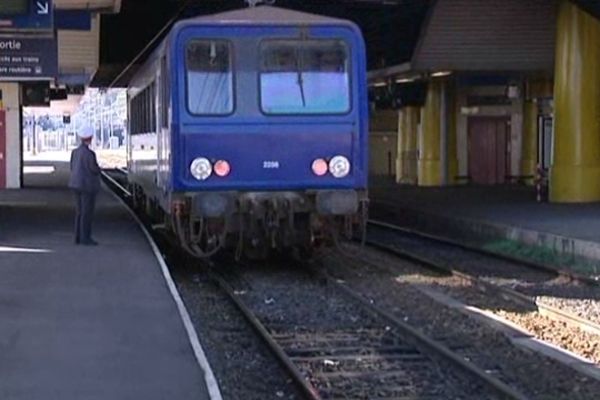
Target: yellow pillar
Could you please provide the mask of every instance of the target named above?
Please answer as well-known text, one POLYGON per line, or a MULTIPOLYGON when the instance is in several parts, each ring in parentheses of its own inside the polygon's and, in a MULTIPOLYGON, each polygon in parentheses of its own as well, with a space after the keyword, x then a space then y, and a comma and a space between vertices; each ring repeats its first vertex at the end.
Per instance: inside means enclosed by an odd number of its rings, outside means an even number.
POLYGON ((398 124, 398 154, 396 162, 396 179, 397 183, 404 183, 415 184, 417 179, 416 176, 417 165, 416 164, 417 160, 416 156, 417 150, 417 132, 419 113, 419 108, 412 106, 405 106, 400 112, 398 124))
POLYGON ((563 0, 560 7, 557 25, 557 33, 554 98, 555 110, 554 156, 550 177, 550 200, 554 202, 583 202, 600 200, 600 21, 582 10, 569 1, 563 0))
POLYGON ((414 106, 408 106, 404 108, 405 122, 405 126, 407 134, 406 151, 406 183, 415 184, 417 183, 418 167, 417 169, 418 139, 418 129, 420 113, 420 107, 414 106))
POLYGON ((407 144, 407 133, 405 125, 405 116, 404 109, 400 109, 398 117, 397 140, 396 172, 396 183, 404 183, 406 172, 406 168, 405 155, 407 144))
POLYGON ((440 122, 441 98, 443 81, 437 80, 431 80, 428 85, 428 89, 426 101, 421 113, 421 131, 419 137, 418 181, 418 186, 439 186, 441 182, 440 153, 440 133, 441 135, 440 122))
POLYGON ((528 185, 533 185, 536 171, 537 157, 537 123, 538 111, 537 104, 531 100, 526 100, 524 107, 524 114, 522 140, 521 174, 524 176, 531 176, 531 178, 526 178, 525 183, 528 185))
POLYGON ((458 110, 457 103, 457 90, 454 83, 448 83, 449 90, 448 91, 448 139, 447 141, 448 145, 448 184, 453 184, 457 182, 458 170, 457 137, 457 116, 458 110))

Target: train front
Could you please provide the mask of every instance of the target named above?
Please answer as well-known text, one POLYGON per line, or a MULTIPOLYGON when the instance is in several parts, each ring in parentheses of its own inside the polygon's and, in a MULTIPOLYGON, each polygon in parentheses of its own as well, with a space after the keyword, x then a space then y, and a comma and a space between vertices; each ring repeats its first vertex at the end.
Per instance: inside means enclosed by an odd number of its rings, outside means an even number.
POLYGON ((342 229, 347 233, 363 221, 367 205, 367 101, 364 45, 359 31, 350 24, 333 25, 319 24, 298 26, 247 25, 228 28, 221 26, 188 26, 181 29, 176 42, 179 129, 173 137, 175 192, 181 194, 176 212, 176 228, 181 240, 198 255, 207 256, 223 247, 233 248, 252 256, 265 256, 271 249, 293 248, 310 249, 327 240, 336 239, 342 229))

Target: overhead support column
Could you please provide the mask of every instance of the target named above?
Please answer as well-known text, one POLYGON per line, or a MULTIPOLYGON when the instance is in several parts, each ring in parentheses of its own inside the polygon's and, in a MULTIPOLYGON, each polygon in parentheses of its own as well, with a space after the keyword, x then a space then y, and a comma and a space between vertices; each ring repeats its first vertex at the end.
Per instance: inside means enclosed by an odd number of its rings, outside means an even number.
POLYGON ((8 188, 13 189, 21 187, 21 172, 22 152, 21 139, 22 141, 21 124, 20 91, 20 87, 19 83, 9 82, 0 82, 0 95, 1 101, 0 108, 3 112, 3 121, 0 121, 3 125, 0 129, 0 176, 0 189, 8 188))
POLYGON ((418 182, 419 186, 440 186, 454 183, 458 168, 456 134, 456 103, 454 86, 451 80, 434 79, 429 82, 426 102, 421 115, 421 128, 419 139, 418 182))
POLYGON ((587 202, 600 200, 600 21, 584 11, 569 1, 563 0, 560 7, 557 28, 557 34, 554 99, 555 109, 554 151, 550 177, 550 201, 555 202, 587 202))
POLYGON ((398 152, 396 164, 396 183, 417 184, 417 149, 418 123, 420 108, 413 106, 406 106, 401 109, 399 117, 398 138, 398 152))
POLYGON ((446 142, 447 156, 447 163, 448 179, 446 184, 455 184, 458 173, 457 135, 457 97, 456 80, 448 80, 446 83, 446 100, 446 112, 447 116, 445 122, 447 125, 447 138, 446 142))
POLYGON ((537 121, 538 115, 538 109, 537 105, 533 99, 526 99, 524 106, 524 115, 523 130, 522 147, 521 170, 521 175, 527 177, 524 182, 528 185, 533 185, 536 172, 537 156, 537 131, 538 125, 537 121))
POLYGON ((440 150, 441 134, 440 123, 441 99, 443 83, 438 80, 429 81, 426 101, 421 114, 421 131, 419 137, 418 179, 418 186, 439 186, 442 180, 441 171, 440 150))
POLYGON ((446 85, 444 83, 440 88, 440 121, 439 119, 440 127, 440 165, 441 169, 440 176, 440 185, 447 185, 449 173, 448 170, 448 102, 448 93, 446 85))

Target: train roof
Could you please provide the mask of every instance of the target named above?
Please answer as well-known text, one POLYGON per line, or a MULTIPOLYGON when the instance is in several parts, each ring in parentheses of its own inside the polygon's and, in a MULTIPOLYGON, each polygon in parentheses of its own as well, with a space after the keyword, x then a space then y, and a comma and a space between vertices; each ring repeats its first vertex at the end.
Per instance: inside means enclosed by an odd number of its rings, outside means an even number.
POLYGON ((269 6, 257 6, 193 18, 180 21, 178 25, 198 24, 217 25, 242 25, 253 24, 276 25, 304 25, 308 24, 315 25, 345 25, 357 28, 351 21, 292 10, 269 6))

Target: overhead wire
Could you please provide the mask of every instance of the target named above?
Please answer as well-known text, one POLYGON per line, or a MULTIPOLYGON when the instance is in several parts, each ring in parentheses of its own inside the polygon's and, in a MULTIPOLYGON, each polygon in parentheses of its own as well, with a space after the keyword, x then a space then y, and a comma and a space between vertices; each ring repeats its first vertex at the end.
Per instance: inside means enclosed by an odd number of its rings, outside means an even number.
POLYGON ((130 62, 111 82, 108 87, 109 89, 114 87, 119 80, 138 62, 155 43, 160 40, 163 36, 172 26, 176 22, 177 22, 183 13, 188 7, 192 2, 192 0, 185 0, 183 3, 175 13, 173 17, 169 19, 156 35, 149 41, 146 45, 130 62))

